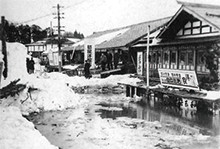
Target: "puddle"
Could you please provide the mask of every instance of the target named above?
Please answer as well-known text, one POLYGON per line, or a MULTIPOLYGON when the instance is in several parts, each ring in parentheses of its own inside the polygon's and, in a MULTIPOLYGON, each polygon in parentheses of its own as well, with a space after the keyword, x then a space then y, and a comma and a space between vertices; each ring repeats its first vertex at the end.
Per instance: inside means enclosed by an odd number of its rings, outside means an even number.
MULTIPOLYGON (((95 95, 96 98, 89 96, 92 100, 88 106, 77 109, 69 109, 62 111, 53 111, 34 114, 27 118, 34 123, 36 127, 51 143, 64 149, 69 149, 73 147, 73 146, 82 145, 75 141, 82 136, 89 130, 93 128, 95 124, 92 122, 102 119, 115 119, 119 117, 124 117, 141 119, 146 120, 152 122, 159 121, 162 125, 163 130, 170 134, 179 135, 189 135, 200 134, 207 135, 216 136, 220 134, 220 120, 219 115, 213 116, 205 114, 196 113, 195 111, 191 111, 184 109, 180 109, 172 107, 159 106, 155 103, 150 103, 146 105, 141 105, 133 103, 129 103, 125 101, 119 101, 120 98, 125 95, 117 95, 115 98, 119 100, 117 101, 106 100, 106 98, 111 99, 111 95, 95 95), (75 138, 76 140, 72 139, 75 138)), ((215 149, 217 142, 207 149, 215 149)), ((195 144, 196 147, 201 145, 195 144)))
POLYGON ((212 115, 201 113, 196 113, 196 111, 192 111, 185 109, 181 109, 173 107, 170 107, 158 106, 155 104, 152 108, 152 105, 146 105, 144 106, 133 103, 126 104, 120 103, 114 103, 116 102, 110 103, 103 102, 98 104, 99 108, 96 110, 102 118, 110 118, 115 119, 118 117, 125 117, 142 119, 153 122, 157 121, 161 122, 165 129, 170 133, 182 135, 190 135, 197 134, 210 135, 215 136, 220 135, 220 120, 219 115, 212 116, 212 115))

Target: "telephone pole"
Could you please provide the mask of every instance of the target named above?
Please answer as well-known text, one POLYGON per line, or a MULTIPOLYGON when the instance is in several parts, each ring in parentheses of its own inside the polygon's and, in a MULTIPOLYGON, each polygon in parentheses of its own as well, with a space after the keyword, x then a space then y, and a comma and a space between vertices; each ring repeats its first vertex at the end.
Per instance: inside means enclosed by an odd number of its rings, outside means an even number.
POLYGON ((62 70, 62 59, 61 44, 61 30, 60 19, 62 18, 64 18, 60 16, 64 13, 60 13, 60 9, 61 7, 58 3, 56 9, 57 7, 57 14, 56 12, 57 17, 54 17, 58 19, 58 27, 57 25, 58 31, 58 56, 59 66, 58 67, 60 73, 62 70))

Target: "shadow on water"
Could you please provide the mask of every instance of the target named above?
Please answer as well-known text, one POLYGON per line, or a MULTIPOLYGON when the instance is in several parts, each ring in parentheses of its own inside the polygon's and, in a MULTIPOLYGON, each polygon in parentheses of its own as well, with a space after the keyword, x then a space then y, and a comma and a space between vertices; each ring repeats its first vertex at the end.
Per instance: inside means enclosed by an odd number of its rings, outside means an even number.
POLYGON ((154 121, 159 121, 169 133, 178 134, 189 134, 187 135, 197 134, 210 135, 215 136, 220 135, 220 119, 219 115, 213 115, 202 113, 196 112, 195 110, 183 109, 177 107, 167 106, 163 106, 159 104, 155 103, 149 103, 144 105, 140 104, 132 103, 126 104, 120 103, 109 103, 103 102, 99 104, 98 105, 102 108, 100 108, 95 112, 99 112, 101 117, 104 118, 110 118, 115 119, 118 117, 125 117, 142 119, 153 122, 154 121), (117 108, 121 108, 121 110, 114 110, 115 106, 117 108))

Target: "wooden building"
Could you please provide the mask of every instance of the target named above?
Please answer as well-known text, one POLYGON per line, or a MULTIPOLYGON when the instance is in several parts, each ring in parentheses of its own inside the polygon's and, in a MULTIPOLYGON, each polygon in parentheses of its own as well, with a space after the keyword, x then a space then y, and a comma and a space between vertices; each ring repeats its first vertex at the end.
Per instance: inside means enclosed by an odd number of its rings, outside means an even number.
MULTIPOLYGON (((49 37, 51 38, 46 38, 42 40, 38 41, 28 44, 25 45, 27 49, 27 53, 33 53, 31 54, 35 57, 40 57, 42 53, 47 51, 48 50, 58 48, 58 37, 49 37)), ((80 39, 72 38, 63 38, 61 39, 62 47, 64 47, 69 46, 74 44, 75 42, 79 40, 80 39)))
MULTIPOLYGON (((218 83, 220 68, 219 62, 220 58, 220 6, 208 5, 201 4, 181 3, 182 5, 180 9, 176 13, 169 21, 163 29, 158 32, 153 32, 156 34, 155 38, 150 41, 156 41, 150 44, 150 52, 149 56, 150 66, 150 74, 149 72, 151 78, 158 78, 159 76, 158 70, 161 69, 187 71, 193 71, 197 74, 200 86, 203 85, 207 85, 207 83, 218 83)), ((145 53, 147 44, 146 43, 146 36, 139 40, 132 46, 135 52, 140 51, 145 53)), ((142 67, 145 67, 144 62, 142 67)))
POLYGON ((123 27, 107 30, 103 31, 95 32, 91 35, 83 39, 83 45, 81 44, 82 45, 76 44, 72 46, 76 48, 76 49, 80 48, 81 51, 84 55, 84 60, 89 59, 91 59, 91 63, 93 68, 98 64, 100 59, 101 53, 105 53, 109 50, 111 52, 113 56, 113 60, 114 60, 114 56, 117 50, 122 55, 120 63, 125 63, 127 64, 129 69, 125 69, 129 72, 134 72, 136 67, 135 61, 135 57, 133 57, 132 50, 130 50, 131 46, 134 43, 138 40, 145 36, 146 36, 147 26, 150 25, 151 27, 151 31, 153 31, 157 30, 166 24, 170 17, 166 17, 168 18, 165 18, 149 21, 131 25, 123 27))

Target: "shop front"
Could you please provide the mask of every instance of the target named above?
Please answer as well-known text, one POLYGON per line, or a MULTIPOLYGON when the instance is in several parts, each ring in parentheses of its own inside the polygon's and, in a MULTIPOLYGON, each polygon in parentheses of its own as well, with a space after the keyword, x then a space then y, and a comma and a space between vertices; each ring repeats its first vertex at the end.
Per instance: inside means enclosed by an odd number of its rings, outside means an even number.
MULTIPOLYGON (((169 20, 167 25, 162 29, 156 37, 157 41, 150 44, 149 61, 149 72, 150 78, 159 78, 159 70, 178 70, 182 72, 185 71, 193 71, 197 75, 200 86, 207 86, 208 83, 214 84, 218 84, 219 80, 219 74, 220 66, 219 68, 220 48, 220 23, 217 22, 220 18, 214 15, 213 13, 219 12, 219 7, 215 6, 205 5, 199 5, 187 4, 183 3, 182 7, 178 10, 176 14, 169 20)), ((147 41, 142 38, 137 43, 132 46, 137 50, 137 54, 141 48, 143 53, 147 53, 146 52, 147 41)), ((146 60, 144 63, 143 70, 147 69, 146 68, 146 60)), ((142 75, 146 76, 147 71, 146 73, 142 75)))

